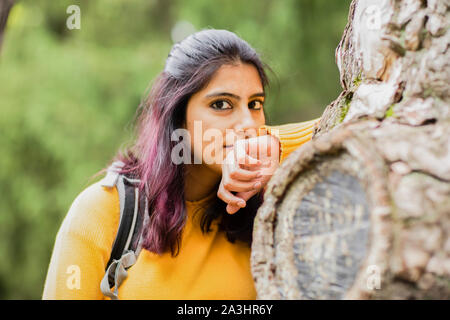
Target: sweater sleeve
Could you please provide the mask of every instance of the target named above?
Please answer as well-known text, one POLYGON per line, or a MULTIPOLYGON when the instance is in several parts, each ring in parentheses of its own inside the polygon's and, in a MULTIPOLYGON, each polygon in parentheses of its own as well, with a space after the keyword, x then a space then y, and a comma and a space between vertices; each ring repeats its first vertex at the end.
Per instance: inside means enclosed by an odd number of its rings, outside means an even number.
POLYGON ((275 126, 271 126, 265 125, 260 128, 260 134, 267 133, 276 137, 277 137, 280 142, 280 162, 282 162, 295 150, 305 143, 311 140, 313 131, 315 125, 320 122, 320 118, 318 118, 311 120, 297 123, 293 123, 275 126))
POLYGON ((74 300, 79 299, 87 300, 104 299, 100 289, 100 283, 105 273, 105 268, 108 261, 119 223, 120 213, 117 189, 104 187, 98 182, 88 187, 79 194, 72 204, 57 234, 45 282, 42 298, 51 300, 60 299, 74 300))

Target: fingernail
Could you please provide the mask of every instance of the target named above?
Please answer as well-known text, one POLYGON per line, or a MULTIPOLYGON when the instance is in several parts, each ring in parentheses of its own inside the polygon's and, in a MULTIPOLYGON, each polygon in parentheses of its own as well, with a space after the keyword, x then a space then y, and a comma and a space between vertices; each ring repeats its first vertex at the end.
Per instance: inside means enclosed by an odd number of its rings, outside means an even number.
POLYGON ((253 187, 255 188, 259 188, 261 185, 261 181, 260 183, 259 181, 255 183, 253 187))
POLYGON ((239 201, 238 204, 238 206, 242 207, 241 208, 245 207, 245 202, 243 201, 239 201))

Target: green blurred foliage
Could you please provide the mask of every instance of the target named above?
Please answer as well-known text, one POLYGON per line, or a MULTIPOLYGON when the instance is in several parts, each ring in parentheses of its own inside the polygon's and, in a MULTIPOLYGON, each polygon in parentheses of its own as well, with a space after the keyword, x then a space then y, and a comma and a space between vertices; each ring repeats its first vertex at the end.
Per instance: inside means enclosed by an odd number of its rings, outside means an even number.
POLYGON ((0 211, 0 299, 40 299, 57 230, 75 197, 92 182, 88 178, 103 168, 121 146, 132 141, 132 125, 137 107, 157 74, 163 69, 165 60, 172 45, 171 31, 176 22, 182 20, 189 21, 197 30, 207 27, 232 30, 252 45, 275 72, 276 78, 269 74, 274 82, 266 103, 270 124, 277 124, 308 120, 321 115, 326 105, 336 98, 340 91, 338 71, 334 59, 334 52, 346 24, 350 0, 250 0, 246 1, 164 0, 117 0, 75 1, 23 0, 16 3, 11 12, 0 56, 0 143, 3 153, 0 164, 1 194, 0 211), (75 3, 81 7, 81 30, 70 30, 66 27, 67 7, 75 3))

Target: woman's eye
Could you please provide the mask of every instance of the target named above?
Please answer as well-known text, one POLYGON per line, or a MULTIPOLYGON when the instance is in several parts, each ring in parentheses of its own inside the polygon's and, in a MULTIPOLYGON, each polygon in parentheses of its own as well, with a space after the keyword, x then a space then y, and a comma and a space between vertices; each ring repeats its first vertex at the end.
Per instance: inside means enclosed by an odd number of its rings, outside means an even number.
POLYGON ((249 107, 254 110, 260 110, 263 106, 263 102, 258 100, 255 100, 249 103, 249 107))
POLYGON ((232 107, 229 102, 228 102, 224 100, 218 100, 210 105, 213 109, 222 110, 232 109, 232 107))

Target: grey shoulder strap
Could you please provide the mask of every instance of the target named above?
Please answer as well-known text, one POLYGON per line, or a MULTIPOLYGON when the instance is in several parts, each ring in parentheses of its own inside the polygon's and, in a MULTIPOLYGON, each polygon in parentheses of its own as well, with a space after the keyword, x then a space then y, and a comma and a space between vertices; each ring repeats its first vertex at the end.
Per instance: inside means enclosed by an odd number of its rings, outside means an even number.
POLYGON ((116 187, 118 191, 120 208, 120 217, 118 230, 111 252, 110 258, 107 264, 105 274, 101 282, 100 287, 103 294, 114 300, 118 300, 118 289, 127 276, 127 269, 135 263, 141 249, 140 240, 140 235, 145 216, 139 208, 144 207, 147 209, 146 198, 144 206, 139 196, 139 190, 137 184, 141 181, 137 179, 132 179, 122 174, 119 174, 120 169, 124 166, 124 162, 116 161, 107 170, 107 174, 101 182, 102 186, 110 188, 116 187), (114 291, 110 290, 114 287, 114 291))

